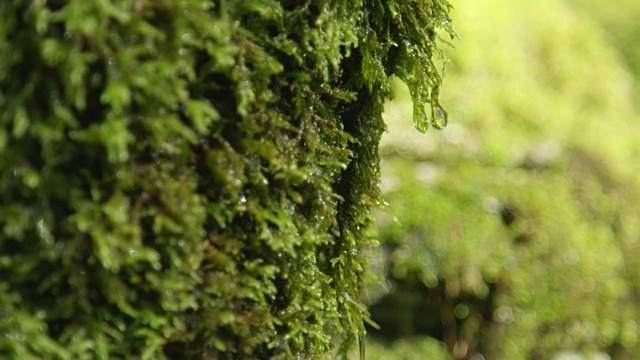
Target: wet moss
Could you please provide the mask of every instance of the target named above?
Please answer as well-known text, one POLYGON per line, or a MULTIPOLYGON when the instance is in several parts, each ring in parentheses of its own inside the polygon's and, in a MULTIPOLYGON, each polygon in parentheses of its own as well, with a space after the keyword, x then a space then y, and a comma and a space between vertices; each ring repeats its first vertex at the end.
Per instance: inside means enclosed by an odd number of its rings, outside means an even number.
MULTIPOLYGON (((449 30, 445 1, 384 2, 355 0, 298 2, 265 0, 239 1, 15 1, 0 3, 0 333, 0 356, 12 358, 133 358, 270 358, 311 357, 350 349, 362 332, 366 312, 358 300, 366 262, 365 249, 374 244, 365 231, 370 221, 369 207, 378 202, 378 142, 384 127, 381 117, 383 100, 389 96, 388 78, 395 73, 409 84, 417 107, 437 106, 437 92, 441 79, 431 60, 436 54, 435 28, 449 30)), ((424 131, 428 125, 418 110, 417 127, 424 131)))

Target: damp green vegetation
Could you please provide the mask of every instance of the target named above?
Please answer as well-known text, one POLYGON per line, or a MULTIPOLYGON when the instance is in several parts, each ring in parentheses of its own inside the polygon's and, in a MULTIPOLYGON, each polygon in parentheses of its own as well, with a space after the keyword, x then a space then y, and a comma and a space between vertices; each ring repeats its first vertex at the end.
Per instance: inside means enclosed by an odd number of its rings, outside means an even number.
POLYGON ((638 58, 633 53, 637 48, 637 16, 640 4, 629 0, 613 6, 594 1, 452 0, 459 39, 451 55, 441 99, 451 115, 447 129, 419 136, 401 125, 412 114, 411 93, 397 83, 397 100, 387 105, 385 115, 390 130, 382 139, 382 197, 390 204, 377 215, 382 248, 379 260, 373 263, 386 278, 386 289, 370 288, 371 313, 381 330, 370 329, 369 358, 419 359, 422 352, 434 359, 635 359, 640 352, 640 207, 640 168, 637 164, 640 153, 639 114, 637 104, 638 58))
POLYGON ((445 114, 438 102, 442 71, 433 63, 440 53, 435 44, 437 36, 453 36, 448 16, 449 6, 444 0, 388 1, 356 0, 321 1, 129 0, 16 0, 0 2, 0 359, 105 359, 109 358, 192 359, 319 358, 346 354, 362 340, 367 313, 360 299, 373 240, 367 230, 371 221, 370 206, 380 203, 378 143, 385 126, 380 113, 390 92, 389 77, 395 74, 409 85, 414 100, 416 128, 443 127, 445 114))
MULTIPOLYGON (((579 13, 590 17, 600 26, 600 30, 606 35, 608 42, 613 45, 620 54, 622 60, 631 71, 635 74, 640 74, 640 47, 636 46, 637 42, 640 37, 640 22, 636 21, 640 10, 636 1, 632 0, 623 0, 617 1, 615 7, 597 0, 569 0, 569 2, 579 13)), ((640 91, 636 85, 635 91, 637 95, 640 95, 640 91)))

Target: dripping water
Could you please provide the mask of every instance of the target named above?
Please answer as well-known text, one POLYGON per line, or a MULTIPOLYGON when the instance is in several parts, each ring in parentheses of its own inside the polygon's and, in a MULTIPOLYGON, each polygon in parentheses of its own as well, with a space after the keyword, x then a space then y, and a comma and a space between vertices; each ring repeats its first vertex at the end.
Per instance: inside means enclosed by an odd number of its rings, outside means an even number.
POLYGON ((448 120, 448 116, 446 112, 441 106, 437 105, 433 105, 432 108, 432 113, 431 124, 434 128, 439 129, 443 129, 447 124, 448 120))

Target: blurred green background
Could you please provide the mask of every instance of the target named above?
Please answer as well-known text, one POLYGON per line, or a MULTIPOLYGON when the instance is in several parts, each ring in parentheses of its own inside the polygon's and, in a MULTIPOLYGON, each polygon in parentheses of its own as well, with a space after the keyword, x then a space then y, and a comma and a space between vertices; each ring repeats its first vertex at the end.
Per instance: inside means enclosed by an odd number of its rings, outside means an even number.
POLYGON ((448 57, 442 100, 450 115, 447 129, 420 134, 411 125, 411 100, 402 84, 396 83, 396 98, 385 107, 388 130, 381 145, 383 195, 389 206, 378 210, 378 234, 383 249, 375 264, 387 287, 371 286, 367 295, 373 318, 382 328, 368 330, 367 359, 638 359, 640 354, 640 168, 639 92, 640 66, 640 1, 566 0, 454 0, 452 15, 458 36, 452 49, 443 44, 448 57))

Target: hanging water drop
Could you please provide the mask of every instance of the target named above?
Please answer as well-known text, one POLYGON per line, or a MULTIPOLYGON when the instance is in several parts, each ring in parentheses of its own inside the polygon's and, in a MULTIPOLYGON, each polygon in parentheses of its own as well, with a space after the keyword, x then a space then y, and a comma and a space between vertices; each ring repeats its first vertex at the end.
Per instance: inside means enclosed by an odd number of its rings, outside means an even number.
POLYGON ((431 123, 434 128, 439 129, 443 129, 447 124, 448 120, 448 116, 446 112, 441 106, 437 105, 433 105, 432 108, 432 116, 431 123))

